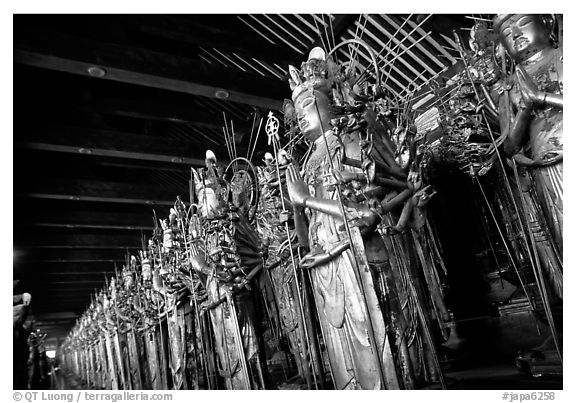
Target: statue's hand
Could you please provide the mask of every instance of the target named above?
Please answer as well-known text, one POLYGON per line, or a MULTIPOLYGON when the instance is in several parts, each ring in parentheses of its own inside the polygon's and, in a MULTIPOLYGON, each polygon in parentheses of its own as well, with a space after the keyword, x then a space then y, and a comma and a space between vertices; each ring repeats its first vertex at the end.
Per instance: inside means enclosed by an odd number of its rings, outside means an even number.
POLYGON ((215 272, 215 277, 220 281, 225 283, 229 283, 233 281, 235 279, 234 278, 231 273, 225 270, 217 268, 215 272))
POLYGON ((399 234, 402 232, 400 229, 395 226, 384 226, 381 231, 382 232, 387 236, 391 236, 399 234))
POLYGON ((428 185, 415 193, 413 197, 414 197, 416 204, 417 207, 424 207, 429 201, 434 194, 436 194, 436 191, 433 191, 430 193, 427 191, 431 189, 431 185, 428 185))
POLYGON ((310 197, 310 193, 306 184, 302 179, 294 166, 290 165, 287 169, 286 174, 287 186, 291 202, 297 206, 303 206, 305 198, 310 197))
POLYGON ((210 302, 206 300, 201 303, 199 309, 199 315, 202 315, 206 313, 210 308, 210 302))
POLYGON ((524 103, 527 108, 532 108, 535 106, 540 106, 543 102, 543 93, 539 91, 537 87, 530 77, 523 68, 522 66, 518 66, 517 73, 519 87, 524 103))
MULTIPOLYGON (((340 184, 340 185, 349 183, 353 181, 365 181, 365 177, 361 174, 356 172, 346 171, 342 171, 335 169, 330 170, 331 173, 327 175, 329 180, 328 185, 340 184)), ((367 162, 372 162, 371 160, 367 162)))
MULTIPOLYGON (((355 205, 349 204, 345 209, 346 217, 349 222, 351 227, 358 227, 361 232, 365 232, 375 228, 378 223, 380 218, 376 212, 366 206, 360 205, 355 205)), ((344 229, 344 226, 340 227, 344 229)))
POLYGON ((238 292, 245 288, 248 290, 251 290, 248 279, 244 277, 243 277, 232 286, 232 291, 234 292, 238 292))
POLYGON ((279 214, 278 218, 279 218, 280 223, 283 224, 289 221, 292 215, 292 212, 288 210, 282 210, 279 214))
POLYGON ((408 184, 408 188, 413 191, 417 191, 421 188, 422 184, 422 179, 419 171, 413 167, 410 171, 408 175, 407 184, 408 184))
POLYGON ((311 269, 327 262, 334 258, 327 253, 316 253, 313 251, 303 257, 300 261, 299 266, 303 269, 311 269))
POLYGON ((330 184, 343 184, 347 181, 344 178, 343 172, 335 169, 332 169, 331 172, 330 184))

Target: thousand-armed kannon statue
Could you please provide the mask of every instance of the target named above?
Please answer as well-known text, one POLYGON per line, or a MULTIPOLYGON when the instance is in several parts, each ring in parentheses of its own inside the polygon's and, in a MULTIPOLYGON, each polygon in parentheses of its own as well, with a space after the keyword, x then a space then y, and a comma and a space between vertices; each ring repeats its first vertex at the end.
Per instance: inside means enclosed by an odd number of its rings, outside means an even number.
POLYGON ((468 293, 453 279, 481 264, 455 260, 446 246, 456 236, 485 246, 476 257, 485 266, 477 281, 496 278, 510 291, 486 292, 489 308, 504 321, 507 314, 523 312, 536 318, 540 337, 524 345, 514 364, 533 375, 562 373, 562 320, 563 125, 562 46, 558 17, 539 15, 497 15, 491 27, 482 20, 472 27, 467 47, 457 33, 453 40, 461 58, 449 76, 439 76, 401 100, 385 88, 375 52, 363 41, 351 38, 330 49, 314 48, 300 67, 289 66, 290 101, 285 99, 281 117, 278 111, 269 112, 265 126, 268 148, 259 162, 236 155, 234 132, 223 130, 231 161, 224 164, 208 149, 204 167, 191 169, 189 205, 178 197, 167 219, 158 220, 153 234, 96 296, 58 353, 61 363, 95 389, 398 389, 449 388, 454 384, 445 372, 464 347, 475 342, 456 296, 468 293), (436 200, 445 204, 469 191, 469 221, 477 224, 476 241, 467 228, 447 225, 433 207, 436 200), (362 72, 355 63, 338 63, 336 53, 346 45, 373 62, 362 72), (454 190, 454 177, 467 188, 454 190), (429 98, 413 107, 417 99, 429 98))
MULTIPOLYGON (((367 92, 377 90, 377 85, 365 92, 354 91, 352 84, 355 77, 333 62, 321 48, 315 48, 300 71, 290 67, 294 107, 300 130, 313 146, 302 167, 303 179, 295 165, 287 169, 287 185, 294 212, 294 222, 302 244, 309 250, 300 263, 301 269, 309 271, 319 319, 324 337, 334 384, 339 389, 415 388, 421 381, 436 382, 442 379, 431 328, 434 308, 437 319, 445 321, 447 313, 444 303, 422 295, 420 289, 425 279, 416 277, 409 270, 410 263, 402 260, 399 249, 419 247, 423 255, 421 269, 429 273, 431 278, 437 278, 436 267, 430 263, 429 251, 422 248, 426 238, 396 239, 388 242, 389 249, 382 237, 398 233, 407 227, 424 232, 426 223, 423 207, 430 196, 429 187, 423 185, 414 143, 408 144, 409 154, 404 164, 397 162, 395 155, 400 146, 391 140, 394 131, 404 131, 404 137, 413 138, 411 122, 403 122, 404 128, 378 121, 377 114, 392 116, 379 94, 367 92), (398 219, 391 222, 385 216, 399 205, 403 209, 398 219), (405 302, 415 311, 405 312, 400 305, 405 302), (396 247, 400 260, 394 255, 396 247)), ((434 293, 442 293, 438 283, 432 283, 434 293)))

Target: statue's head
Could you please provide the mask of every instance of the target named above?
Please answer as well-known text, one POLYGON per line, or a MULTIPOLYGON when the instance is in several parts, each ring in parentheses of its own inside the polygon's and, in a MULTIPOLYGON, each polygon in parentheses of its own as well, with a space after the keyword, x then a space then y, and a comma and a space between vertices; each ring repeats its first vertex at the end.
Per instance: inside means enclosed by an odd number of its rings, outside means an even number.
POLYGON ((146 257, 145 256, 142 260, 141 269, 141 273, 143 282, 148 282, 152 280, 152 276, 151 261, 146 257))
POLYGON ((472 27, 470 31, 470 37, 469 44, 471 49, 476 53, 484 50, 489 46, 491 41, 489 40, 490 32, 485 22, 481 21, 476 23, 472 27))
POLYGON ((118 300, 117 299, 117 294, 116 281, 115 277, 112 277, 110 281, 109 287, 110 295, 110 302, 118 300))
POLYGON ((193 177, 195 184, 196 197, 200 215, 204 217, 209 217, 214 215, 221 209, 223 201, 221 197, 223 191, 220 177, 220 173, 218 169, 216 157, 212 151, 208 150, 206 153, 206 169, 192 170, 193 177))
POLYGON ((277 155, 277 162, 279 166, 285 166, 291 163, 292 159, 292 157, 286 150, 282 149, 279 149, 277 155))
POLYGON ((105 313, 110 307, 110 301, 107 293, 102 293, 102 307, 105 313))
POLYGON ((125 266, 122 270, 122 276, 124 288, 127 290, 129 290, 133 287, 134 283, 134 276, 132 270, 128 267, 125 266))
POLYGON ((498 33, 500 41, 512 59, 518 62, 525 61, 533 55, 544 49, 551 47, 551 36, 553 24, 551 19, 546 16, 538 14, 501 14, 494 18, 494 31, 498 33))
POLYGON ((330 97, 331 81, 329 77, 328 65, 325 52, 320 48, 314 48, 310 53, 308 61, 303 63, 301 71, 298 71, 294 66, 289 66, 290 76, 290 84, 292 91, 292 99, 298 122, 301 131, 310 141, 314 141, 326 131, 330 129, 330 121, 332 118, 330 111, 330 107, 331 101, 330 97))
POLYGON ((273 164, 274 159, 273 155, 269 152, 266 152, 264 156, 263 162, 264 162, 266 167, 271 168, 273 164))

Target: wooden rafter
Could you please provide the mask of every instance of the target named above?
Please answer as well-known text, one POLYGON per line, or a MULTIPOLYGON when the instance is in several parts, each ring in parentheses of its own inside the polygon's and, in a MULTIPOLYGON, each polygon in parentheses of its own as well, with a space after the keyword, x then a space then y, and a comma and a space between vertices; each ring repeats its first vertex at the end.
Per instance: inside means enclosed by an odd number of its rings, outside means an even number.
POLYGON ((153 225, 152 214, 148 215, 128 213, 108 213, 92 211, 68 211, 66 212, 51 212, 42 214, 38 214, 27 217, 23 225, 46 227, 75 228, 87 228, 110 229, 143 231, 148 234, 154 227, 153 225))
MULTIPOLYGON (((123 158, 144 161, 154 161, 195 166, 203 166, 205 150, 200 150, 198 146, 192 143, 177 140, 137 134, 103 130, 72 127, 53 127, 49 126, 39 127, 28 126, 19 128, 22 133, 15 142, 15 147, 40 150, 123 158)), ((223 148, 212 150, 216 153, 225 156, 227 151, 223 148)))
POLYGON ((289 93, 286 83, 279 80, 249 74, 231 73, 230 69, 204 64, 200 61, 122 45, 108 44, 90 40, 59 35, 47 36, 28 41, 24 40, 15 44, 14 57, 15 62, 38 67, 87 76, 145 86, 227 100, 267 109, 281 109, 283 100, 289 93))
POLYGON ((77 249, 81 248, 92 249, 119 249, 123 250, 130 249, 134 250, 141 248, 140 238, 130 235, 122 235, 118 234, 114 235, 88 234, 53 234, 49 236, 42 236, 33 234, 20 242, 23 246, 22 247, 30 248, 34 247, 39 248, 64 249, 77 249))

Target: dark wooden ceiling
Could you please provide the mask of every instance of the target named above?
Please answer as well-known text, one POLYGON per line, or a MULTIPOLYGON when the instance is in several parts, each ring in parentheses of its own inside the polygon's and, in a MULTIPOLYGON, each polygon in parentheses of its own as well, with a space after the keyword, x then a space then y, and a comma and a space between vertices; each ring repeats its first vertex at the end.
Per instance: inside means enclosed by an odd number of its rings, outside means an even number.
MULTIPOLYGON (((310 48, 324 43, 314 29, 326 22, 336 42, 366 28, 364 39, 379 51, 388 45, 387 60, 400 59, 390 67, 390 90, 400 94, 404 85, 422 85, 454 63, 457 55, 449 39, 452 28, 474 23, 463 16, 373 16, 369 18, 356 15, 317 16, 151 15, 15 15, 14 20, 14 279, 20 280, 17 292, 28 291, 33 295, 33 311, 39 326, 53 337, 63 337, 79 313, 83 312, 95 291, 103 286, 105 277, 113 275, 115 266, 121 268, 127 254, 140 249, 143 236, 148 238, 153 227, 153 209, 158 217, 165 217, 178 194, 187 200, 190 166, 201 164, 208 147, 225 161, 228 157, 222 134, 224 115, 234 121, 239 155, 245 155, 254 123, 271 109, 280 109, 284 98, 290 97, 286 74, 288 64, 299 66, 310 48), (428 25, 415 25, 422 20, 428 25)), ((261 136, 255 160, 265 151, 265 139, 261 136)))

